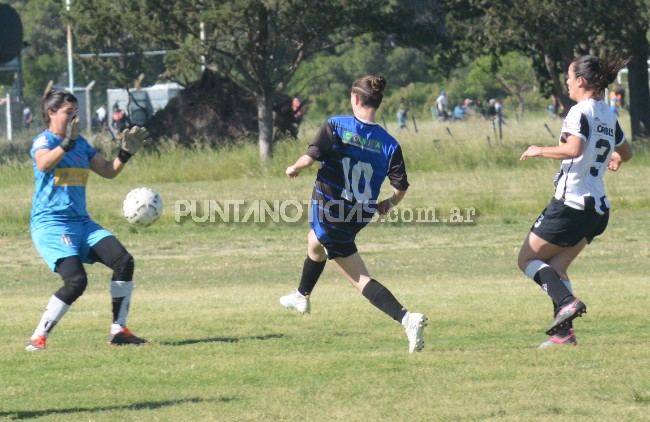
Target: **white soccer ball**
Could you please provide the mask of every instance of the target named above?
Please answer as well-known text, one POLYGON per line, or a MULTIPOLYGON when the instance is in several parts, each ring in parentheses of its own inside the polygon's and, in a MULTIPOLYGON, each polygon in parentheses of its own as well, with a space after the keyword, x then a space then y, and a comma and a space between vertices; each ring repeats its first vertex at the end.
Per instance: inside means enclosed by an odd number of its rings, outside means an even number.
POLYGON ((163 203, 161 198, 157 192, 147 187, 139 187, 130 191, 126 196, 123 203, 123 213, 129 223, 141 226, 148 226, 152 224, 161 217, 163 209, 163 203))

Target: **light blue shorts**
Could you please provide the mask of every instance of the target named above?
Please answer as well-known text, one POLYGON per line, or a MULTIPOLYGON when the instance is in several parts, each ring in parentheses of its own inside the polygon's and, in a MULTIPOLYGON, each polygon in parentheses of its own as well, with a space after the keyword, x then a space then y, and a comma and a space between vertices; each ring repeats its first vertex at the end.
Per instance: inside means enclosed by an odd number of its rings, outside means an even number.
POLYGON ((95 263, 88 256, 92 247, 105 237, 112 236, 111 232, 105 229, 90 219, 86 219, 88 220, 75 222, 51 222, 32 230, 31 233, 33 242, 37 250, 51 271, 54 271, 56 264, 60 259, 72 256, 79 256, 84 263, 90 264, 95 263))

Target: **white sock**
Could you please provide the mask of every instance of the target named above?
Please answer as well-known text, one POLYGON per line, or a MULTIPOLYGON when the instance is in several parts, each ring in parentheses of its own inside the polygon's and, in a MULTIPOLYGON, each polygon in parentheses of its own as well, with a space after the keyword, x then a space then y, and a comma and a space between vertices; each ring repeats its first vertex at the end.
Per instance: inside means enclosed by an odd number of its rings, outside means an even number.
POLYGON ((126 326, 126 325, 130 302, 134 285, 133 281, 118 281, 112 280, 110 290, 112 299, 123 298, 120 307, 117 318, 113 323, 111 330, 114 331, 114 326, 118 325, 122 327, 126 326))
POLYGON ((544 262, 540 260, 532 260, 527 266, 524 272, 530 279, 534 281, 534 277, 536 273, 542 269, 542 268, 549 267, 549 265, 544 262))
POLYGON ((50 332, 66 313, 70 307, 70 305, 68 305, 55 296, 53 295, 50 299, 38 325, 37 326, 31 339, 35 339, 38 337, 48 337, 50 332))
POLYGON ((404 316, 401 322, 404 327, 406 327, 408 324, 410 314, 411 313, 407 311, 404 316))

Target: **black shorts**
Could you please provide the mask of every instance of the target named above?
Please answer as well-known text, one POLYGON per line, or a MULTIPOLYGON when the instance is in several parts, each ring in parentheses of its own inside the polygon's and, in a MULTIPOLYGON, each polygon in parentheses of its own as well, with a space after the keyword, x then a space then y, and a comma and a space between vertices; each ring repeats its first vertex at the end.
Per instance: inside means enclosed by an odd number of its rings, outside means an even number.
POLYGON ((327 256, 327 259, 330 260, 337 258, 344 258, 352 255, 358 251, 355 241, 353 240, 349 242, 341 242, 333 241, 326 238, 322 238, 318 240, 324 248, 327 256))
POLYGON ((549 204, 544 210, 531 228, 531 231, 544 240, 550 243, 563 247, 571 247, 576 245, 584 238, 589 243, 597 236, 604 232, 608 224, 609 216, 609 212, 601 215, 590 209, 584 210, 578 210, 565 205, 562 201, 552 198, 549 204))

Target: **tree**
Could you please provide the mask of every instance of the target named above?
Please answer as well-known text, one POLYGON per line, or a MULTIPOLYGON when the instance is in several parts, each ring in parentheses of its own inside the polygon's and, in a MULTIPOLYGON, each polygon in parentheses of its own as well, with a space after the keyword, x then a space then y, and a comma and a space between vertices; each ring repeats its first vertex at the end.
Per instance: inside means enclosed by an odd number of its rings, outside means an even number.
POLYGON ((631 127, 631 139, 645 138, 650 137, 650 87, 647 62, 650 52, 650 45, 648 41, 648 33, 650 25, 650 1, 646 0, 632 1, 632 7, 626 8, 620 17, 624 23, 624 30, 620 33, 616 33, 621 39, 617 46, 630 54, 633 58, 628 65, 629 104, 631 127))
MULTIPOLYGON (((76 4, 71 15, 80 45, 98 51, 112 48, 124 53, 125 62, 137 63, 145 47, 169 50, 166 58, 167 76, 187 81, 197 78, 198 69, 203 66, 228 78, 255 97, 258 117, 260 158, 267 159, 272 155, 273 123, 272 107, 275 96, 284 91, 300 65, 309 57, 319 52, 331 49, 365 33, 404 29, 413 19, 413 9, 401 6, 390 0, 359 0, 352 2, 345 0, 253 0, 246 2, 238 0, 114 0, 110 3, 102 0, 90 0, 76 4)), ((128 67, 123 65, 121 72, 127 74, 128 67)))
POLYGON ((449 12, 448 19, 449 29, 457 43, 445 57, 452 60, 461 57, 461 53, 473 55, 489 53, 497 59, 509 51, 518 51, 532 59, 542 94, 554 97, 568 109, 572 103, 565 90, 563 76, 569 63, 578 55, 587 54, 604 55, 614 51, 636 55, 630 69, 637 77, 630 74, 630 100, 632 124, 634 129, 637 120, 650 122, 650 94, 648 88, 647 71, 643 82, 643 72, 634 67, 645 63, 648 58, 648 44, 647 31, 650 18, 647 0, 611 0, 596 2, 588 2, 584 0, 530 0, 526 1, 506 0, 496 2, 489 0, 446 0, 449 12), (632 105, 632 90, 638 96, 632 105))
POLYGON ((13 1, 9 3, 20 14, 24 29, 24 40, 30 45, 21 52, 23 78, 25 85, 23 89, 23 95, 27 102, 35 105, 42 96, 45 88, 51 79, 56 83, 63 82, 56 77, 66 73, 65 45, 66 41, 65 27, 61 19, 61 4, 50 0, 34 0, 30 1, 13 1))
POLYGON ((415 82, 430 82, 432 78, 428 73, 429 56, 416 49, 398 45, 391 39, 381 40, 373 39, 371 34, 358 37, 330 51, 321 53, 308 60, 299 68, 289 86, 290 92, 297 93, 310 98, 315 104, 319 116, 340 113, 349 107, 347 95, 352 81, 365 74, 380 74, 386 77, 388 82, 388 91, 392 93, 400 87, 404 87, 415 82))

